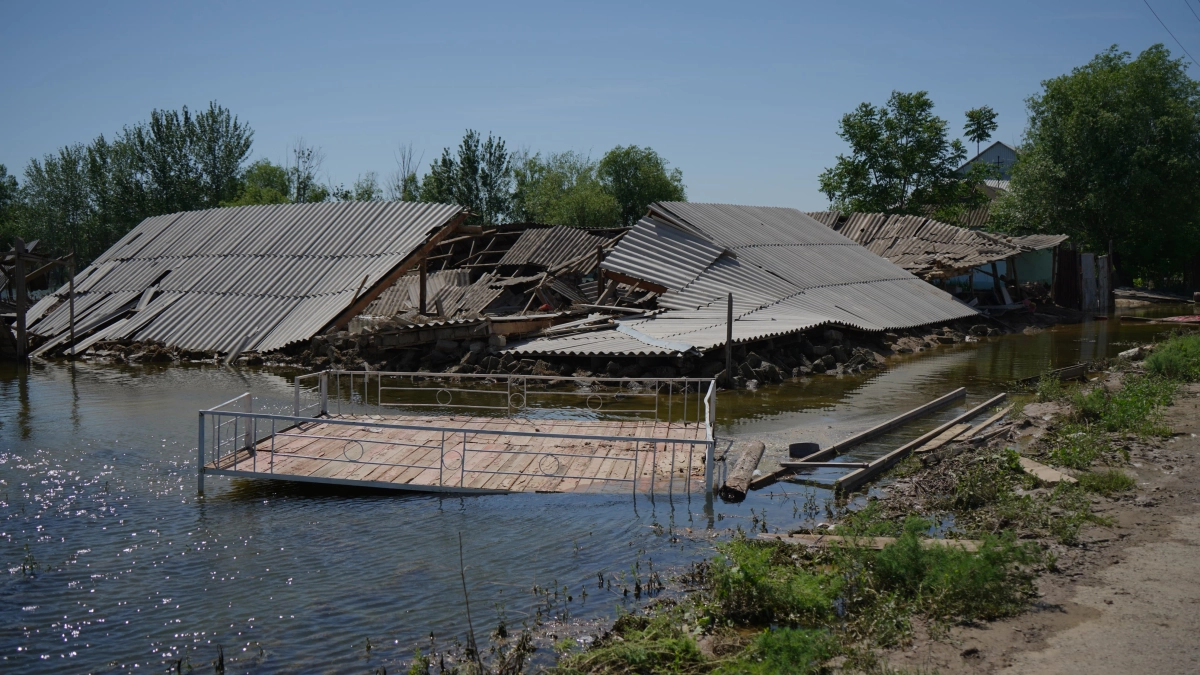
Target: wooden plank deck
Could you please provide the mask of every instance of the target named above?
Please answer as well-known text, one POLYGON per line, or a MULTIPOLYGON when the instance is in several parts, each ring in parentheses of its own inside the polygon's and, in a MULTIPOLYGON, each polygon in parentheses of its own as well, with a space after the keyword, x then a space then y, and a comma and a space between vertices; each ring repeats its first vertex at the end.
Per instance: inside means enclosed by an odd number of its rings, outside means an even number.
POLYGON ((704 490, 705 446, 670 441, 705 440, 704 426, 639 420, 541 420, 463 416, 368 416, 319 417, 259 441, 252 450, 243 449, 205 464, 205 473, 248 477, 411 490, 486 493, 509 492, 608 492, 704 490), (661 439, 656 443, 591 438, 581 439, 520 435, 515 432, 661 439), (439 430, 390 428, 387 424, 434 427, 439 430), (331 420, 354 421, 353 425, 335 424, 331 420))

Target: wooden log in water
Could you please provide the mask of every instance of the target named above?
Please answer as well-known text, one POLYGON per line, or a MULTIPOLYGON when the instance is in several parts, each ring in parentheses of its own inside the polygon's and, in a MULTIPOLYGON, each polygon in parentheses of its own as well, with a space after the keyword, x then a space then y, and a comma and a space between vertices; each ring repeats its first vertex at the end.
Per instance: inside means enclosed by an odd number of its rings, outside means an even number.
POLYGON ((760 441, 747 441, 738 444, 738 457, 734 467, 730 470, 727 479, 718 494, 727 501, 740 501, 744 499, 753 478, 754 473, 765 451, 765 444, 760 441))

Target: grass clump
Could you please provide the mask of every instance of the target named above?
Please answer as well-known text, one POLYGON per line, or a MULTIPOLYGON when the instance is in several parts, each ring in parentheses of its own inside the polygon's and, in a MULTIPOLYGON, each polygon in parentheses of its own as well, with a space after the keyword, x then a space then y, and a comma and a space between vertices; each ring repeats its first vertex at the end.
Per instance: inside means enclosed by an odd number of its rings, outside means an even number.
POLYGON ((1136 483, 1134 479, 1122 471, 1113 469, 1084 473, 1078 477, 1079 484, 1082 488, 1091 492, 1108 495, 1131 490, 1135 487, 1136 483))
POLYGON ((1068 389, 1057 376, 1049 375, 1043 375, 1037 382, 1035 390, 1035 397, 1038 402, 1052 402, 1066 400, 1068 389))
POLYGON ((914 605, 925 615, 941 619, 990 619, 1011 615, 1024 608, 1032 591, 1031 576, 1023 567, 1036 561, 1037 557, 1029 548, 1017 544, 1013 535, 986 537, 978 552, 969 552, 961 548, 948 546, 923 546, 918 534, 928 528, 928 521, 911 517, 905 524, 906 534, 873 556, 872 571, 882 590, 893 593, 914 605))
POLYGON ((1200 335, 1192 335, 1176 335, 1161 344, 1146 358, 1145 365, 1148 372, 1159 377, 1182 381, 1200 381, 1200 335))
POLYGON ((866 537, 889 536, 899 536, 903 530, 901 523, 888 519, 885 514, 880 501, 872 500, 864 507, 855 511, 849 511, 838 524, 835 533, 840 536, 859 536, 866 537))
POLYGON ((760 633, 746 649, 735 659, 714 671, 720 675, 798 675, 817 671, 821 663, 834 655, 838 649, 827 631, 790 628, 785 627, 760 633))
POLYGON ((563 675, 579 673, 602 673, 614 675, 671 673, 698 674, 710 672, 714 664, 701 653, 693 637, 684 630, 685 622, 677 613, 668 611, 651 617, 624 615, 617 620, 612 629, 591 648, 583 652, 570 654, 560 659, 554 671, 563 675))
POLYGON ((815 573, 797 565, 787 554, 787 549, 771 543, 745 540, 733 540, 719 545, 719 552, 709 569, 711 594, 719 617, 726 622, 747 624, 777 623, 791 625, 821 623, 832 615, 835 601, 842 591, 843 579, 833 574, 815 573))
POLYGON ((1131 432, 1149 435, 1161 435, 1168 432, 1162 426, 1162 408, 1171 404, 1176 388, 1175 382, 1161 377, 1132 375, 1125 379, 1118 391, 1110 392, 1103 387, 1096 387, 1085 393, 1076 394, 1074 401, 1077 419, 1098 425, 1102 430, 1110 432, 1131 432))
POLYGON ((1099 427, 1085 422, 1068 422, 1057 428, 1049 438, 1049 446, 1046 453, 1050 462, 1057 465, 1077 469, 1086 469, 1093 465, 1100 457, 1111 451, 1111 446, 1099 427))

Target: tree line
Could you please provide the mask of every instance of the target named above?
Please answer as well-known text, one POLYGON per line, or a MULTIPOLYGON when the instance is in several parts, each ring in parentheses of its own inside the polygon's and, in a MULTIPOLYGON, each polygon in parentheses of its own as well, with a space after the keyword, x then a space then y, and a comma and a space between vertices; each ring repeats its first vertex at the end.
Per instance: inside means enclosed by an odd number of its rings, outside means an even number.
POLYGON ((298 139, 279 164, 262 157, 251 162, 254 131, 229 110, 212 101, 204 111, 152 110, 149 120, 125 127, 110 138, 101 135, 91 142, 68 145, 27 163, 21 181, 0 163, 0 247, 7 249, 15 237, 39 241, 40 252, 59 256, 75 250, 80 265, 94 259, 137 224, 150 216, 218 207, 312 202, 393 200, 453 203, 468 209, 471 223, 537 222, 598 228, 634 225, 653 201, 681 201, 687 199, 681 173, 650 147, 617 146, 598 159, 576 152, 532 153, 527 150, 510 151, 502 138, 468 129, 457 148, 446 148, 421 176, 411 145, 400 147, 396 171, 382 182, 374 171, 362 174, 349 186, 322 179, 323 150, 298 139))
MULTIPOLYGON (((922 215, 958 224, 969 211, 988 205, 987 229, 1005 234, 1068 234, 1074 246, 1098 253, 1112 253, 1119 281, 1195 290, 1200 287, 1200 85, 1187 74, 1187 63, 1159 43, 1134 56, 1114 46, 1067 74, 1041 82, 1041 91, 1026 99, 1028 119, 1006 189, 992 202, 979 184, 996 175, 993 168, 978 162, 963 166, 967 151, 961 140, 949 138, 949 122, 935 114, 927 92, 894 92, 882 107, 864 103, 840 120, 839 135, 851 148, 818 178, 833 208, 847 212, 878 212, 922 215)), ((964 136, 978 147, 997 128, 995 111, 985 106, 967 111, 964 136)))

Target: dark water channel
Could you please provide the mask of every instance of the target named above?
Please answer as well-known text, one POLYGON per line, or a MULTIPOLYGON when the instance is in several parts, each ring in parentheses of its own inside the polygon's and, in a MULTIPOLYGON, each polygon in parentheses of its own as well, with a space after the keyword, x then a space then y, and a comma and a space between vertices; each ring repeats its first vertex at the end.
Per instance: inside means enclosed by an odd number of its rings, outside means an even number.
MULTIPOLYGON (((764 516, 773 530, 805 521, 800 503, 822 503, 830 493, 801 483, 782 483, 737 505, 706 503, 701 495, 643 497, 528 494, 463 498, 377 493, 210 477, 204 500, 195 498, 196 411, 251 390, 259 408, 289 411, 291 391, 287 378, 267 371, 233 371, 217 367, 122 367, 56 364, 0 369, 0 673, 169 671, 178 658, 205 673, 222 645, 230 672, 367 672, 381 665, 393 672, 433 635, 440 647, 466 632, 458 553, 461 532, 474 623, 480 638, 503 616, 511 626, 550 616, 576 625, 576 632, 636 600, 620 591, 710 554, 713 540, 764 516), (598 588, 601 574, 612 587, 598 588)), ((945 348, 905 359, 884 372, 864 377, 826 377, 718 396, 719 435, 760 437, 768 443, 768 462, 780 458, 791 440, 829 442, 963 385, 973 406, 1014 380, 1084 359, 1103 358, 1164 331, 1162 326, 1122 324, 1112 319, 945 348)), ((963 410, 958 406, 856 451, 859 456, 875 456, 963 410)), ((1157 316, 1192 312, 1188 306, 1146 309, 1157 316)), ((832 480, 837 471, 812 477, 832 480)))

